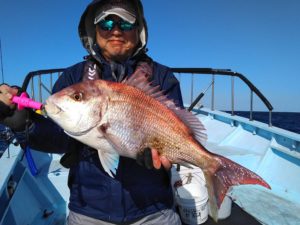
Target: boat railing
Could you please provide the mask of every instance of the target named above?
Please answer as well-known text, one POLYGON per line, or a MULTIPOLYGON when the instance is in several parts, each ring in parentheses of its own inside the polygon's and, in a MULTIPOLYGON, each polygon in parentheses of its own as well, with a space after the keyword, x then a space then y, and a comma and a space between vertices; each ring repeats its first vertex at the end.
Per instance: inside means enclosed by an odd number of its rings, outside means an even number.
MULTIPOLYGON (((181 88, 184 95, 189 95, 190 103, 189 111, 193 109, 205 94, 202 91, 195 99, 195 86, 200 83, 194 79, 197 76, 203 75, 207 75, 211 76, 210 84, 207 90, 211 87, 211 95, 210 99, 211 105, 211 111, 215 110, 215 100, 216 76, 227 76, 231 77, 231 86, 230 90, 231 102, 230 107, 231 115, 235 115, 235 78, 239 78, 242 82, 248 86, 250 90, 250 97, 249 120, 253 120, 253 107, 254 103, 253 98, 254 93, 261 101, 265 106, 269 112, 269 126, 272 126, 272 113, 273 107, 266 97, 259 91, 257 87, 246 78, 243 74, 226 69, 198 68, 171 68, 171 69, 179 80, 181 84, 181 88), (190 77, 190 83, 185 87, 183 87, 183 79, 186 79, 185 82, 186 83, 188 77, 190 77), (186 90, 190 90, 189 94, 186 90)), ((50 95, 55 81, 61 74, 65 70, 62 68, 58 69, 40 70, 28 73, 23 83, 22 88, 28 92, 32 98, 40 102, 44 102, 46 98, 50 95)))
POLYGON ((57 69, 55 69, 41 70, 29 72, 26 76, 22 85, 22 90, 26 91, 29 95, 30 94, 31 98, 40 102, 44 102, 47 97, 51 94, 53 86, 58 77, 60 76, 65 69, 61 68, 57 69))
POLYGON ((265 106, 269 112, 269 126, 272 126, 272 113, 273 107, 267 98, 261 93, 257 87, 246 78, 243 74, 236 72, 232 71, 229 69, 223 69, 201 68, 172 68, 171 70, 173 71, 181 83, 183 78, 182 73, 184 76, 189 75, 191 76, 189 88, 190 92, 190 105, 189 110, 191 110, 199 101, 203 96, 205 94, 202 92, 194 99, 195 76, 204 75, 211 75, 211 83, 209 87, 211 87, 211 110, 213 111, 215 108, 215 81, 216 83, 215 77, 216 75, 223 76, 231 76, 231 115, 235 115, 235 78, 239 78, 242 82, 248 86, 250 90, 250 99, 249 120, 253 120, 253 107, 254 103, 253 98, 254 93, 262 102, 265 106))

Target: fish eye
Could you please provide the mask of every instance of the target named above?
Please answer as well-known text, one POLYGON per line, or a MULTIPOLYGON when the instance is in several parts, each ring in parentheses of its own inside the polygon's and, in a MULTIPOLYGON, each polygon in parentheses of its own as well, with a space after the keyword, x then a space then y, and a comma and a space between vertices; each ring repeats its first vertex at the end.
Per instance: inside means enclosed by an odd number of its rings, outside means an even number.
POLYGON ((82 93, 76 93, 73 95, 73 99, 76 101, 81 101, 83 96, 82 93))

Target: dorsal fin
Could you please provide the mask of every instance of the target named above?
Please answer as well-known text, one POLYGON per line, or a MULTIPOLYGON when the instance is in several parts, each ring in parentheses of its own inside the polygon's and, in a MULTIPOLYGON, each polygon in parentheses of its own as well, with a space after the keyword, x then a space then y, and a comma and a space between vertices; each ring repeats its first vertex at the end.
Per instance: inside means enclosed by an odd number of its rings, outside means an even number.
POLYGON ((146 94, 154 98, 166 106, 176 114, 191 130, 192 134, 198 142, 204 145, 208 137, 204 131, 205 130, 204 126, 195 115, 185 109, 182 109, 176 106, 173 100, 167 98, 167 96, 161 91, 159 86, 152 86, 148 79, 152 73, 152 68, 146 63, 141 63, 137 68, 135 72, 128 78, 123 81, 123 83, 137 88, 141 90, 146 94))
POLYGON ((203 145, 205 145, 207 140, 207 134, 205 133, 205 129, 206 130, 204 126, 198 118, 190 112, 185 109, 182 109, 178 107, 176 107, 176 109, 171 111, 176 112, 176 114, 191 130, 196 140, 202 144, 203 145))

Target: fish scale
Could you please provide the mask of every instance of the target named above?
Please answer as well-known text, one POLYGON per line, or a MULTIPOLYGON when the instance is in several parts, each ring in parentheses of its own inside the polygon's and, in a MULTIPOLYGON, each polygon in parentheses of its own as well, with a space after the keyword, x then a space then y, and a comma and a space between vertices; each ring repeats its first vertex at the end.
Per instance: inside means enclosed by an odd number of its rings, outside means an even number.
MULTIPOLYGON (((108 131, 120 137, 121 146, 124 146, 123 154, 127 155, 131 155, 131 153, 124 153, 128 150, 131 151, 135 151, 135 154, 147 147, 154 148, 158 150, 161 155, 165 155, 174 163, 182 163, 182 159, 196 165, 200 164, 197 162, 206 158, 203 156, 199 157, 200 150, 199 145, 187 142, 187 134, 180 131, 189 129, 184 126, 178 126, 177 124, 178 118, 171 112, 165 110, 165 107, 162 108, 160 103, 155 101, 147 96, 139 93, 135 94, 120 95, 120 93, 128 91, 126 89, 117 91, 118 95, 111 97, 107 113, 110 115, 108 121, 110 128, 108 131), (140 143, 137 143, 133 146, 129 140, 144 140, 140 143), (136 132, 139 132, 137 138, 129 138, 136 135, 136 132), (127 133, 126 138, 122 137, 123 133, 127 133), (139 126, 139 131, 134 129, 139 126), (160 128, 164 126, 164 130, 160 128), (173 137, 169 135, 173 133, 173 137), (117 125, 122 124, 122 127, 117 125)), ((193 143, 195 140, 188 138, 193 143)))

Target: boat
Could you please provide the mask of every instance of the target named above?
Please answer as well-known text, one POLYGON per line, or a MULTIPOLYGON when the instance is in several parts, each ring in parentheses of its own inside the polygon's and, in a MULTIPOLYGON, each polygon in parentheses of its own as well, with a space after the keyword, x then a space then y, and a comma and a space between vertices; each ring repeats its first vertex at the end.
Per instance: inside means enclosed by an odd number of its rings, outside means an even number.
MULTIPOLYGON (((172 68, 180 82, 187 109, 193 112, 205 126, 208 137, 206 148, 213 152, 224 156, 242 165, 258 174, 271 186, 271 190, 255 185, 244 185, 232 187, 227 196, 230 200, 228 215, 219 220, 217 224, 244 224, 295 225, 300 223, 300 134, 276 127, 272 125, 272 115, 273 107, 264 95, 243 74, 226 69, 196 68, 172 68), (235 98, 237 98, 236 86, 241 84, 250 93, 249 104, 249 119, 235 114, 235 98), (216 106, 219 85, 228 84, 230 108, 225 111, 219 110, 216 106), (269 113, 269 123, 263 123, 253 119, 254 105, 254 100, 259 100, 259 104, 263 105, 269 113), (199 91, 204 85, 205 91, 199 91)), ((32 149, 22 150, 15 142, 11 142, 2 154, 0 161, 0 225, 18 225, 23 224, 40 225, 65 224, 68 213, 68 206, 69 191, 67 185, 68 170, 59 163, 61 155, 41 153, 32 149)), ((35 100, 42 102, 50 95, 55 80, 60 76, 64 69, 41 70, 28 73, 22 87, 35 100)), ((212 219, 208 218, 203 224, 216 224, 212 219)), ((181 167, 176 167, 176 171, 183 171, 181 167)), ((224 93, 223 89, 218 93, 224 93)))

